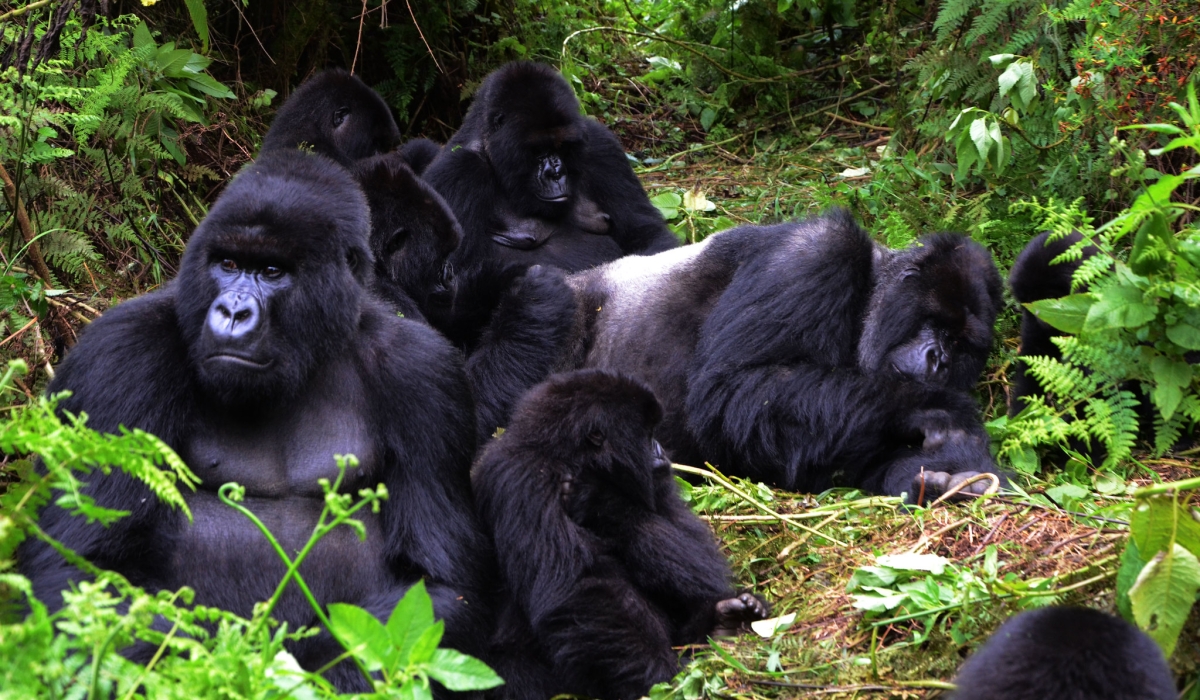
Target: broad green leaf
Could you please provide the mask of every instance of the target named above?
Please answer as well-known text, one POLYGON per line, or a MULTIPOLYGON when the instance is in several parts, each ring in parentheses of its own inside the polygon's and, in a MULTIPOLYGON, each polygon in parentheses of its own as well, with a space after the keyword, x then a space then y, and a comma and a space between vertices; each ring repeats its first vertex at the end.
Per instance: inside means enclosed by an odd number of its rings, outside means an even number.
POLYGON ((1192 370, 1191 365, 1184 361, 1171 358, 1164 355, 1157 355, 1150 361, 1150 368, 1155 384, 1152 390, 1152 398, 1155 404, 1159 409, 1164 420, 1170 420, 1183 397, 1183 389, 1191 383, 1192 377, 1192 370))
POLYGON ((717 112, 709 107, 705 107, 702 111, 700 117, 701 125, 705 132, 710 131, 717 116, 717 112))
POLYGON ((1028 309, 1039 319, 1057 329, 1070 334, 1077 334, 1081 332, 1090 310, 1097 298, 1091 293, 1079 293, 1056 299, 1046 299, 1033 302, 1023 305, 1028 309))
POLYGON ((1119 284, 1111 284, 1097 294, 1098 299, 1090 308, 1084 326, 1085 330, 1094 331, 1109 328, 1132 328, 1144 325, 1156 317, 1155 307, 1145 303, 1142 291, 1136 287, 1119 284))
POLYGON ((434 613, 431 599, 422 579, 410 587, 392 611, 385 627, 397 652, 398 664, 407 665, 412 648, 423 633, 434 625, 434 613))
POLYGON ((1200 328, 1185 322, 1181 322, 1166 329, 1166 335, 1171 342, 1180 347, 1190 350, 1200 350, 1200 328))
POLYGON ((1170 657, 1200 589, 1200 563, 1195 555, 1177 544, 1168 552, 1160 552, 1143 568, 1129 594, 1135 621, 1139 627, 1156 641, 1166 657, 1170 657))
POLYGON ((214 97, 228 99, 232 99, 236 97, 234 93, 226 86, 206 74, 199 74, 193 76, 188 79, 189 86, 199 91, 214 97))
POLYGON ((657 208, 665 220, 669 221, 679 216, 679 209, 682 203, 682 198, 677 194, 673 192, 665 192, 655 196, 650 199, 651 203, 657 208))
POLYGON ((909 599, 909 595, 905 593, 899 593, 881 588, 879 593, 853 594, 853 607, 870 612, 884 612, 894 609, 909 599))
POLYGON ((1010 64, 998 79, 1000 96, 1008 95, 1014 106, 1022 110, 1026 109, 1036 96, 1036 83, 1032 63, 1027 60, 1018 60, 1010 64))
POLYGON ((894 583, 897 577, 897 571, 889 567, 864 566, 856 569, 846 587, 847 592, 862 588, 875 587, 887 587, 894 583))
POLYGON ((1045 494, 1061 506, 1065 506, 1068 502, 1078 501, 1088 496, 1089 490, 1073 484, 1061 484, 1047 489, 1046 488, 1045 494))
POLYGON ((432 692, 427 682, 422 682, 422 679, 416 678, 411 678, 402 685, 397 696, 399 700, 433 700, 432 692))
POLYGON ((992 148, 992 135, 988 127, 986 119, 981 117, 973 121, 969 128, 970 137, 974 145, 981 160, 987 160, 992 148))
POLYGON ((306 683, 305 672, 293 656, 286 651, 281 650, 275 656, 272 662, 264 668, 264 676, 290 700, 317 700, 318 697, 313 687, 306 683))
POLYGON ((147 26, 144 22, 140 21, 134 29, 133 40, 133 48, 141 48, 145 46, 154 46, 155 42, 147 26))
POLYGON ((989 56, 989 61, 996 67, 1014 60, 1017 56, 1011 53, 1002 53, 989 56))
POLYGON ((426 670, 429 675, 450 690, 455 691, 484 690, 501 685, 505 682, 484 662, 451 649, 437 649, 426 670))
POLYGON ((1131 537, 1144 558, 1169 549, 1172 544, 1178 544, 1195 554, 1200 553, 1200 524, 1195 521, 1185 509, 1176 504, 1172 498, 1163 495, 1139 500, 1130 516, 1130 527, 1131 537))
POLYGON ((202 43, 203 48, 203 52, 207 53, 209 46, 209 33, 207 17, 207 12, 204 4, 204 0, 185 0, 194 27, 202 43))
POLYGON ((1126 546, 1121 558, 1116 581, 1116 606, 1119 613, 1126 619, 1132 622, 1134 618, 1131 603, 1129 599, 1129 592, 1146 563, 1140 553, 1135 541, 1132 537, 1127 540, 1126 546))
POLYGON ((414 642, 409 654, 408 663, 417 665, 429 662, 432 658, 444 634, 444 622, 439 620, 435 624, 425 629, 414 642))
POLYGON ((907 553, 909 554, 881 555, 875 558, 879 565, 902 571, 926 571, 936 575, 942 575, 949 560, 942 556, 930 554, 921 554, 907 553))
POLYGON ((354 654, 370 671, 395 668, 398 655, 386 628, 375 616, 363 609, 353 605, 341 603, 333 603, 328 606, 330 625, 330 630, 346 649, 354 654))

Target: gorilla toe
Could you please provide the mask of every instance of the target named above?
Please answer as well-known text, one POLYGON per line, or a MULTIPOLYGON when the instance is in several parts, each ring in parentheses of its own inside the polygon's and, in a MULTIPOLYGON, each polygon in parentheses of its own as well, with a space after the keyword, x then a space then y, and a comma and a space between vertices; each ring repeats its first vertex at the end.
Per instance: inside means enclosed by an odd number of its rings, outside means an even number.
POLYGON ((716 614, 716 623, 711 633, 712 637, 734 636, 747 632, 751 622, 764 619, 769 615, 770 611, 769 605, 762 599, 749 592, 743 592, 735 597, 719 601, 715 604, 716 614))

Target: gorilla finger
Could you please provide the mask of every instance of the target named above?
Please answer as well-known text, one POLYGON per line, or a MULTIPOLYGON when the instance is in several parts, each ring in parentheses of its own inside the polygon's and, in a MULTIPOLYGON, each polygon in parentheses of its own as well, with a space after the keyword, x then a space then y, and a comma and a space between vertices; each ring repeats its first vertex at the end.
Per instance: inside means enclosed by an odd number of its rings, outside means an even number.
POLYGON ((947 490, 950 474, 946 472, 936 471, 923 471, 914 477, 911 487, 911 497, 915 500, 923 493, 925 502, 935 499, 947 490))

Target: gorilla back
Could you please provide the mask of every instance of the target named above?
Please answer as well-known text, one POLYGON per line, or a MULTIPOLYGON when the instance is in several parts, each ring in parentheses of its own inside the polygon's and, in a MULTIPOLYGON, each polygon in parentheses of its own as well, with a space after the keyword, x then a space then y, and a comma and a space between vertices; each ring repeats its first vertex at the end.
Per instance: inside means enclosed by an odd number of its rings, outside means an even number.
MULTIPOLYGON (((60 367, 49 392, 73 391, 60 407, 73 413, 88 412, 90 427, 111 433, 123 426, 153 432, 177 451, 202 482, 187 498, 194 522, 164 508, 145 486, 117 472, 94 479, 88 490, 100 505, 132 512, 111 529, 83 524, 53 505, 41 514, 41 524, 54 537, 101 567, 114 569, 150 591, 193 586, 197 602, 249 615, 255 602, 269 598, 286 569, 250 521, 218 502, 217 488, 235 480, 247 489, 244 504, 267 524, 287 551, 295 552, 308 538, 324 503, 318 479, 336 476, 334 454, 356 454, 361 465, 347 475, 346 492, 383 483, 390 493, 380 512, 363 517, 369 535, 364 543, 346 531, 330 533, 307 558, 300 570, 320 603, 352 602, 381 615, 421 576, 428 581, 439 615, 447 618, 449 645, 474 639, 478 563, 485 560, 485 543, 470 508, 468 470, 474 448, 472 403, 457 353, 427 326, 402 319, 366 292, 372 270, 367 205, 349 173, 322 157, 291 150, 265 155, 236 176, 189 242, 178 277, 164 288, 114 307, 91 325, 60 367)), ((31 542, 18 556, 40 599, 57 610, 60 591, 82 575, 46 546, 31 542)), ((300 642, 293 650, 305 668, 319 668, 342 651, 327 634, 300 642)), ((313 612, 293 584, 273 614, 293 627, 315 624, 313 612)), ((363 687, 366 682, 340 666, 330 673, 339 688, 363 687)))
POLYGON ((875 245, 845 212, 836 211, 819 218, 764 227, 747 226, 724 232, 697 244, 649 257, 630 257, 570 277, 578 298, 575 344, 560 367, 596 367, 629 373, 648 383, 665 406, 665 419, 657 434, 675 461, 697 464, 708 460, 726 470, 788 488, 819 491, 834 485, 855 485, 890 494, 924 492, 935 496, 966 475, 995 471, 975 403, 968 394, 984 366, 1001 297, 1000 279, 988 252, 965 237, 943 234, 924 237, 922 246, 897 252, 875 245))

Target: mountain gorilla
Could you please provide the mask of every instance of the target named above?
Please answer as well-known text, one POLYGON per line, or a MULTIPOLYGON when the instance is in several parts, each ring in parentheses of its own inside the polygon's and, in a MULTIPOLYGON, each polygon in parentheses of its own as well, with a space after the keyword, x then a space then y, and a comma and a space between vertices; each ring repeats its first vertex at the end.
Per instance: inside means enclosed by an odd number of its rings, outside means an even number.
POLYGON ((263 141, 261 153, 284 149, 308 149, 333 159, 348 167, 356 160, 391 151, 400 138, 399 130, 387 105, 379 95, 356 77, 341 69, 330 69, 309 78, 293 92, 278 111, 263 141))
MULTIPOLYGON (((269 599, 286 569, 255 525, 218 501, 217 489, 234 480, 246 488, 245 505, 269 526, 287 552, 297 552, 310 535, 325 501, 317 479, 336 477, 335 454, 355 454, 361 465, 347 474, 344 493, 386 484, 389 496, 378 513, 360 512, 369 537, 361 543, 350 528, 339 528, 320 541, 300 570, 319 602, 351 602, 384 618, 409 585, 424 577, 447 631, 447 644, 468 651, 488 624, 479 593, 489 549, 472 510, 468 471, 476 443, 471 398, 457 352, 426 325, 403 319, 367 292, 372 273, 367 204, 350 174, 322 156, 285 150, 267 154, 245 168, 230 184, 190 240, 177 278, 162 289, 115 306, 89 327, 60 367, 47 392, 73 391, 60 405, 65 412, 89 414, 89 427, 106 432, 137 428, 153 433, 175 449, 201 481, 198 491, 185 494, 194 521, 164 507, 147 487, 118 471, 95 475, 87 491, 101 506, 131 512, 110 529, 86 523, 52 504, 41 513, 41 526, 52 536, 102 568, 116 570, 150 591, 191 586, 197 603, 249 616, 255 602, 269 599)), ((83 576, 46 545, 31 540, 19 554, 22 571, 33 581, 36 595, 53 610, 61 607, 60 591, 83 576)), ((320 668, 343 651, 328 634, 296 642, 291 650, 306 669, 320 668)), ((292 584, 273 613, 293 629, 318 621, 303 595, 292 584)), ((328 672, 341 690, 370 688, 348 663, 328 672)))
MULTIPOLYGON (((376 290, 406 317, 425 321, 440 329, 450 328, 460 303, 459 282, 448 259, 461 241, 461 229, 441 197, 406 165, 402 154, 392 153, 358 161, 353 168, 370 204, 372 223, 371 248, 375 258, 376 290)), ((467 353, 466 370, 476 402, 477 438, 486 441, 498 427, 506 426, 512 405, 526 390, 546 378, 567 341, 574 312, 573 298, 562 271, 538 265, 524 270, 518 268, 494 271, 505 280, 499 283, 495 307, 479 335, 463 346, 467 353)))
MULTIPOLYGON (((1059 298, 1071 294, 1071 280, 1083 260, 1064 261, 1052 266, 1051 262, 1084 239, 1076 232, 1050 241, 1050 232, 1044 232, 1032 240, 1018 256, 1010 273, 1009 281, 1015 299, 1022 304, 1047 299, 1059 298)), ((1021 340, 1019 356, 1041 356, 1061 359, 1061 352, 1051 339, 1065 334, 1037 318, 1029 309, 1023 309, 1020 336, 1021 340)), ((1017 415, 1025 406, 1025 397, 1031 394, 1044 394, 1043 388, 1027 371, 1024 363, 1019 361, 1014 364, 1014 378, 1009 403, 1009 415, 1017 415)), ((1083 258, 1089 257, 1098 251, 1093 245, 1083 248, 1083 258)))
MULTIPOLYGON (((934 497, 979 472, 996 472, 977 406, 969 393, 984 367, 1001 298, 1001 283, 989 252, 965 237, 948 234, 927 235, 917 247, 896 252, 876 245, 846 212, 835 211, 818 218, 769 226, 745 226, 714 235, 701 243, 647 257, 631 256, 569 278, 579 300, 571 350, 558 369, 592 367, 628 373, 648 383, 667 410, 657 435, 675 462, 697 464, 709 461, 726 471, 794 490, 819 491, 837 485, 857 486, 881 493, 934 497)), ((980 494, 990 484, 978 480, 966 488, 980 494)))
POLYGON ((465 239, 453 262, 458 270, 493 257, 524 266, 540 263, 576 271, 629 254, 650 254, 678 246, 678 241, 648 199, 615 136, 602 125, 581 115, 581 108, 569 84, 550 66, 524 62, 508 64, 488 76, 480 87, 459 131, 442 149, 423 175, 446 199, 463 227, 465 239))
POLYGON ((655 683, 668 680, 677 672, 678 658, 671 646, 704 642, 707 637, 736 634, 751 621, 767 617, 767 605, 755 595, 733 591, 730 570, 709 529, 681 500, 669 462, 652 435, 662 410, 651 392, 640 382, 602 371, 586 370, 556 376, 531 390, 519 403, 507 432, 487 446, 471 477, 482 519, 491 532, 500 561, 506 604, 494 644, 502 654, 494 661, 507 684, 499 691, 504 698, 539 700, 563 693, 608 699, 639 698, 655 683))
POLYGON ((1150 637, 1122 619, 1092 609, 1065 607, 1050 607, 1022 613, 1004 623, 981 648, 964 664, 955 680, 958 689, 950 696, 951 700, 1025 700, 1033 698, 1053 698, 1057 700, 1175 700, 1178 696, 1170 671, 1160 649, 1150 637))

